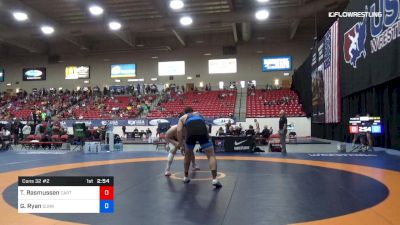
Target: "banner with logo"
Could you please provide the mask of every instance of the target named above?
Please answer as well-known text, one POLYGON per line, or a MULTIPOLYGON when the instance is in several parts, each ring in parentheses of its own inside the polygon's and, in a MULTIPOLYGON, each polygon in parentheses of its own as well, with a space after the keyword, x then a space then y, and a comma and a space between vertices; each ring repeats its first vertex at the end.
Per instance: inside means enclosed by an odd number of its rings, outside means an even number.
POLYGON ((223 151, 227 152, 246 151, 252 151, 255 146, 255 138, 250 136, 225 136, 217 137, 213 136, 212 139, 213 145, 217 152, 223 151))
POLYGON ((312 54, 311 70, 312 82, 312 103, 313 113, 312 118, 314 123, 336 123, 340 122, 340 94, 339 89, 340 89, 339 66, 339 32, 338 34, 339 27, 339 23, 337 20, 327 32, 321 41, 320 41, 312 54))
POLYGON ((366 0, 364 1, 350 1, 348 6, 345 11, 348 12, 369 12, 369 17, 348 17, 340 19, 340 28, 341 58, 343 58, 341 65, 342 95, 343 97, 351 94, 388 81, 400 76, 400 0, 366 0))
POLYGON ((22 70, 23 76, 23 81, 37 81, 46 80, 46 68, 42 67, 38 68, 23 68, 23 72, 22 70))
MULTIPOLYGON (((108 125, 119 126, 158 126, 158 122, 159 123, 169 122, 172 126, 178 124, 178 118, 166 118, 164 119, 142 119, 120 120, 68 120, 62 121, 66 126, 71 127, 76 123, 85 123, 86 125, 87 126, 92 127, 96 127, 108 125)), ((235 120, 230 118, 205 118, 207 124, 210 124, 218 126, 223 126, 230 121, 232 125, 233 124, 235 123, 235 120)), ((8 121, 4 121, 5 124, 8 121)))

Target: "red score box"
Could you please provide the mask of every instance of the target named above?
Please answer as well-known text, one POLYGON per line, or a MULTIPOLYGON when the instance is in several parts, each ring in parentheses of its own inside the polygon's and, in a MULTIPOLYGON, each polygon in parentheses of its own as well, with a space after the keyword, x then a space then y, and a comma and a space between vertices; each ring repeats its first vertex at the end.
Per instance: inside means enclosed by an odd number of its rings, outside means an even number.
POLYGON ((359 133, 359 129, 358 126, 350 126, 349 130, 350 128, 350 134, 358 134, 359 133))
POLYGON ((113 200, 114 198, 114 187, 112 186, 100 186, 100 200, 113 200))

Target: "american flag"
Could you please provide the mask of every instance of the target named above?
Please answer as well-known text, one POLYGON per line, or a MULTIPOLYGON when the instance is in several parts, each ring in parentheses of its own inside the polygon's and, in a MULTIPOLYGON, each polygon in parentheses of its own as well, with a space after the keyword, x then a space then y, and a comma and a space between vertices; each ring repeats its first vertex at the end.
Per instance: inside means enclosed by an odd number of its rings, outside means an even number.
POLYGON ((339 24, 337 20, 325 35, 323 40, 324 46, 324 75, 324 84, 325 92, 324 90, 325 110, 325 123, 339 123, 341 114, 340 105, 340 91, 339 60, 339 48, 338 44, 339 40, 339 24))

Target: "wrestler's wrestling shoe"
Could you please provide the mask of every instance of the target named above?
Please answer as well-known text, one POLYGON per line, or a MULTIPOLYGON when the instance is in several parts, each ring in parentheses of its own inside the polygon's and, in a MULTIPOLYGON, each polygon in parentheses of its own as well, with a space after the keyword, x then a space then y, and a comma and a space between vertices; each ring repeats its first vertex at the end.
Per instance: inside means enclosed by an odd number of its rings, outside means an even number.
POLYGON ((183 183, 187 184, 188 183, 190 182, 190 178, 186 177, 183 178, 183 183))
POLYGON ((167 172, 166 170, 164 175, 168 177, 171 176, 171 172, 167 170, 167 172))
POLYGON ((200 169, 200 167, 196 164, 192 167, 192 171, 199 171, 200 169))
POLYGON ((217 180, 219 179, 216 179, 212 180, 212 185, 216 188, 222 188, 222 184, 217 180))

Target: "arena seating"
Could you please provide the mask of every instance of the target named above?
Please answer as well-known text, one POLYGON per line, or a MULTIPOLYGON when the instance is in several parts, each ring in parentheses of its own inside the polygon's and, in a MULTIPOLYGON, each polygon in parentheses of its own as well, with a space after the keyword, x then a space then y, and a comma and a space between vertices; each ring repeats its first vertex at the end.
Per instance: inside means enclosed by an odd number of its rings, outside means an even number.
POLYGON ((138 98, 130 96, 116 96, 112 98, 109 95, 102 98, 98 96, 90 95, 84 92, 75 92, 72 94, 69 92, 51 92, 30 94, 24 93, 20 93, 16 96, 3 95, 0 101, 0 107, 1 111, 0 115, 0 119, 6 120, 14 118, 25 120, 31 120, 33 109, 47 112, 48 109, 52 114, 52 116, 60 115, 64 119, 125 119, 138 117, 140 112, 137 105, 145 102, 149 104, 157 98, 157 94, 147 94, 138 98), (97 106, 102 105, 102 107, 97 106))
POLYGON ((302 109, 302 105, 299 103, 297 94, 293 91, 289 89, 281 89, 279 90, 253 90, 249 91, 247 98, 247 118, 275 117, 279 117, 280 110, 285 110, 287 117, 306 116, 302 109))
POLYGON ((43 108, 55 110, 60 112, 63 107, 67 108, 69 105, 64 103, 68 101, 69 95, 65 93, 61 94, 51 95, 42 96, 44 95, 33 95, 25 96, 21 95, 10 97, 4 97, 9 99, 5 104, 2 100, 1 109, 5 114, 0 115, 0 119, 6 119, 6 117, 12 118, 23 119, 31 119, 32 109, 37 108, 42 110, 43 108))
POLYGON ((185 106, 190 106, 196 111, 200 112, 203 116, 211 118, 222 117, 231 117, 234 113, 235 106, 236 102, 236 91, 227 91, 211 91, 187 92, 181 95, 175 93, 171 95, 170 99, 166 103, 162 103, 159 109, 153 110, 147 115, 147 118, 159 118, 174 117, 178 117, 180 113, 184 110, 185 106))

